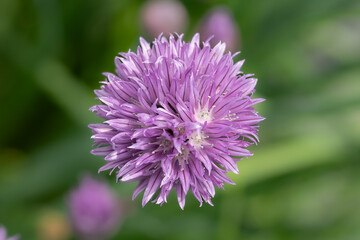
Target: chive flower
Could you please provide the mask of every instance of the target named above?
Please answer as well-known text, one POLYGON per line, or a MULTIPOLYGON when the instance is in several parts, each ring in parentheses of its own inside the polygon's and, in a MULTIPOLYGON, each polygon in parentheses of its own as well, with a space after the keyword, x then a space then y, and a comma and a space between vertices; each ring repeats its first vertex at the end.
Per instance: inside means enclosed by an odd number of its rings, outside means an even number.
POLYGON ((200 33, 203 38, 206 39, 213 36, 210 42, 211 44, 215 44, 220 41, 225 42, 227 46, 227 48, 231 51, 238 49, 240 40, 239 28, 234 20, 230 10, 225 7, 215 7, 207 13, 205 17, 202 19, 199 30, 200 33))
POLYGON ((152 37, 155 37, 162 33, 166 36, 173 32, 183 32, 186 28, 188 24, 189 19, 187 11, 184 5, 180 1, 176 0, 152 0, 144 3, 141 9, 139 16, 140 23, 142 28, 146 34, 152 37))
POLYGON ((0 225, 0 240, 18 240, 19 238, 19 236, 18 235, 11 237, 7 237, 7 232, 4 226, 0 225))
POLYGON ((190 42, 185 42, 182 35, 171 35, 168 39, 161 35, 150 44, 142 38, 136 52, 126 52, 115 58, 116 73, 104 73, 106 79, 102 83, 100 90, 94 90, 101 103, 89 109, 104 119, 104 123, 88 125, 93 131, 94 149, 90 152, 95 155, 104 156, 106 163, 99 171, 111 170, 116 172, 116 179, 122 182, 139 181, 133 195, 133 200, 143 190, 142 206, 146 205, 151 200, 159 205, 165 203, 171 190, 175 189, 180 207, 184 208, 186 194, 191 191, 202 206, 203 200, 212 206, 211 198, 215 196, 215 187, 223 188, 224 183, 234 184, 226 174, 230 171, 238 173, 236 161, 253 154, 246 147, 258 142, 258 123, 263 120, 252 107, 264 99, 252 97, 257 80, 252 74, 244 74, 240 69, 244 60, 234 63, 233 57, 238 54, 225 53, 225 44, 220 42, 212 48, 208 40, 201 44, 197 33, 190 42))
POLYGON ((119 200, 106 183, 95 179, 89 176, 82 177, 82 179, 78 187, 72 190, 68 198, 68 204, 70 221, 75 234, 82 239, 90 240, 107 239, 113 235, 119 228, 122 218, 122 214, 119 200))

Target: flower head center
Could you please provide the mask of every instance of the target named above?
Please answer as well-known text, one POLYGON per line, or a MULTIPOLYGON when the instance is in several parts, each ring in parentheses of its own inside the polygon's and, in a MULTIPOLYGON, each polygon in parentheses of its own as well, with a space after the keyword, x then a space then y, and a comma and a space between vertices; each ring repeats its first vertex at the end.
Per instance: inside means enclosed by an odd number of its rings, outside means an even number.
POLYGON ((194 131, 191 135, 189 140, 189 144, 193 146, 195 148, 203 148, 203 146, 206 142, 205 141, 205 137, 202 132, 196 131, 194 131))
POLYGON ((203 108, 205 109, 202 109, 196 113, 195 114, 195 120, 200 123, 203 123, 208 122, 212 120, 212 116, 211 111, 208 111, 207 108, 203 108))

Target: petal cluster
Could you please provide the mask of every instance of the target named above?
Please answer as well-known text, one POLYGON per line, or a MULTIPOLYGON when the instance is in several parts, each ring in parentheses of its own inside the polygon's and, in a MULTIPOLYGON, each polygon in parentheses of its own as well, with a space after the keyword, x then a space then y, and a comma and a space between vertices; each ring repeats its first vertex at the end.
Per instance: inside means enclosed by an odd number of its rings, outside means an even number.
POLYGON ((92 154, 105 157, 106 164, 98 171, 115 170, 117 180, 124 182, 140 181, 134 192, 133 199, 144 190, 142 206, 151 200, 158 204, 164 203, 172 189, 175 189, 180 207, 184 208, 186 195, 190 190, 200 203, 204 201, 212 205, 211 199, 215 194, 215 187, 222 188, 224 183, 234 184, 225 174, 230 171, 238 173, 236 161, 253 154, 245 148, 257 141, 258 124, 262 119, 252 107, 264 99, 252 98, 257 81, 252 74, 243 74, 240 69, 244 61, 234 63, 233 58, 237 54, 225 53, 225 44, 220 42, 213 49, 207 41, 201 44, 197 33, 190 42, 185 42, 182 34, 166 38, 161 35, 150 44, 140 37, 140 45, 135 52, 120 53, 120 57, 115 57, 116 74, 105 73, 106 79, 102 84, 101 89, 94 91, 101 103, 89 109, 105 120, 103 123, 89 125, 93 132, 94 147, 92 154))

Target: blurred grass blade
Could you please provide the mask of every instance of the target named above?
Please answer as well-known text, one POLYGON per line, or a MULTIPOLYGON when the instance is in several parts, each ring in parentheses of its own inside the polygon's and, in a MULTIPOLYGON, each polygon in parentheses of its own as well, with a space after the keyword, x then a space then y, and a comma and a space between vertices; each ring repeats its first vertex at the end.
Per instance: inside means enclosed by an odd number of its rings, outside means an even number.
MULTIPOLYGON (((256 152, 253 157, 242 161, 239 163, 240 175, 231 174, 230 178, 235 182, 241 186, 245 186, 267 180, 274 177, 315 166, 328 163, 337 159, 339 160, 345 148, 341 138, 336 135, 329 132, 320 132, 300 137, 290 141, 270 145, 256 152)), ((229 186, 228 189, 233 190, 238 189, 238 186, 229 186)))
POLYGON ((92 91, 75 79, 71 74, 64 66, 57 62, 52 60, 47 60, 39 64, 36 73, 36 79, 41 88, 49 94, 50 96, 66 113, 78 123, 86 125, 96 121, 96 116, 87 110, 96 103, 95 98, 91 95, 92 91))

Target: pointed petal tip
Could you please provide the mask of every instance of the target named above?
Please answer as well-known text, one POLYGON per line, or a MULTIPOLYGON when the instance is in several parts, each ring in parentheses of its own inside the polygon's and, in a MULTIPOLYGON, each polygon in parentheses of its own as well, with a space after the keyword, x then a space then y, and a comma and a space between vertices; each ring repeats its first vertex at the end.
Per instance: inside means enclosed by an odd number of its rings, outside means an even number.
POLYGON ((133 193, 132 198, 133 201, 137 198, 138 194, 133 193))
POLYGON ((147 203, 149 200, 150 199, 146 199, 144 196, 142 202, 142 207, 144 208, 147 203))

